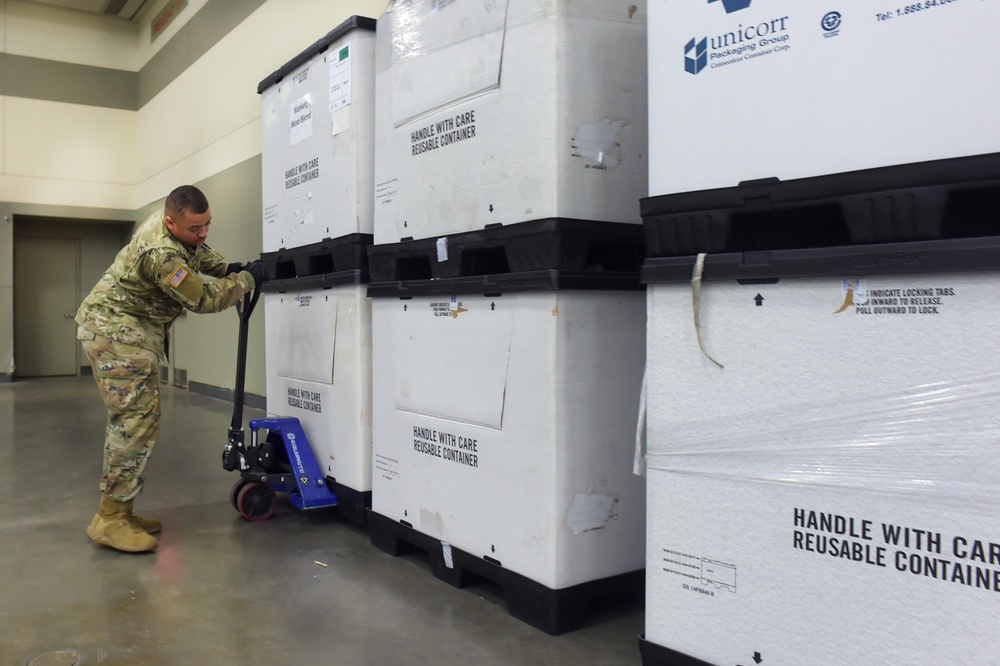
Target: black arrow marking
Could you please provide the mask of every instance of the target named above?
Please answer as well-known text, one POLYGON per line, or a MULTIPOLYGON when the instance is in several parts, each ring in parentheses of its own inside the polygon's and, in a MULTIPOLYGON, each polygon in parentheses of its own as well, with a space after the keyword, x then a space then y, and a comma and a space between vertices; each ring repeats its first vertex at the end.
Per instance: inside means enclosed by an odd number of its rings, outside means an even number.
POLYGON ((754 298, 754 300, 756 304, 756 306, 760 307, 765 299, 758 293, 754 298))
POLYGON ((407 304, 404 304, 404 311, 407 311, 407 304))
POLYGON ((491 302, 491 310, 495 310, 495 302, 491 302))
POLYGON ((494 208, 492 204, 490 204, 489 209, 490 212, 492 213, 494 210, 494 208))
POLYGON ((753 656, 753 660, 758 664, 762 663, 762 658, 759 652, 755 652, 753 656))

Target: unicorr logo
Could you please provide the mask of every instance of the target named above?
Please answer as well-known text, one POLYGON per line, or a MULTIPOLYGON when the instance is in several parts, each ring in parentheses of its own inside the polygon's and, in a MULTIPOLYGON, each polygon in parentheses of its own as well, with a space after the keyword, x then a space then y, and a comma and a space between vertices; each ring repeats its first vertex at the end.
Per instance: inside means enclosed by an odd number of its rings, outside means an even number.
POLYGON ((699 42, 696 38, 690 40, 685 47, 685 54, 684 63, 685 71, 691 74, 697 74, 704 69, 707 64, 707 38, 702 38, 699 42))
MULTIPOLYGON (((726 12, 727 13, 731 13, 745 9, 749 7, 752 0, 721 0, 726 12)), ((708 3, 711 4, 719 0, 708 0, 708 3)))

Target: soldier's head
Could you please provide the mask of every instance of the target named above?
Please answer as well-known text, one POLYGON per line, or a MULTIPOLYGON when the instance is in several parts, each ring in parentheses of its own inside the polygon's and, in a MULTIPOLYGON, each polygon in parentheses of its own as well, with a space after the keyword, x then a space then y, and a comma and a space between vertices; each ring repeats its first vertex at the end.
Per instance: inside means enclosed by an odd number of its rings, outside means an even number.
POLYGON ((201 246, 207 238, 211 219, 211 213, 208 201, 204 194, 196 187, 189 185, 184 185, 173 190, 166 199, 164 210, 164 222, 170 232, 174 237, 188 245, 196 247, 201 246))

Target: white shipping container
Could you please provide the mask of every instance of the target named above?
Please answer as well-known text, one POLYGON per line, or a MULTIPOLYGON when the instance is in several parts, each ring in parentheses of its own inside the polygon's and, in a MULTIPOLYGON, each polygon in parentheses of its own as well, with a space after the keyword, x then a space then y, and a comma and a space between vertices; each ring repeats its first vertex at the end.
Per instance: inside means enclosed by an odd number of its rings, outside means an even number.
POLYGON ((1000 342, 996 270, 965 272, 998 255, 996 242, 977 240, 980 249, 948 255, 948 241, 840 250, 835 264, 825 263, 823 249, 799 253, 804 274, 787 278, 770 271, 767 261, 744 264, 738 255, 707 260, 704 275, 727 275, 702 282, 697 307, 699 327, 692 318, 692 286, 688 279, 648 284, 647 385, 647 586, 645 647, 663 651, 644 665, 671 663, 679 654, 718 666, 749 662, 755 654, 766 664, 997 664, 1000 653, 1000 534, 995 509, 1000 483, 1000 419, 996 407, 1000 378, 994 352, 1000 342))
POLYGON ((742 181, 774 177, 785 180, 1000 151, 1000 133, 994 131, 994 110, 1000 106, 1000 87, 995 85, 994 66, 1000 59, 1000 41, 992 38, 992 28, 1000 24, 1000 5, 993 2, 954 0, 921 0, 875 5, 863 0, 844 0, 822 4, 784 0, 649 0, 649 196, 736 186, 742 181))
POLYGON ((644 356, 645 298, 642 292, 533 291, 498 295, 420 296, 404 299, 380 296, 372 299, 374 348, 373 512, 394 521, 404 521, 418 532, 556 590, 643 569, 644 561, 644 481, 632 474, 632 444, 644 356))
POLYGON ((371 493, 371 308, 364 283, 327 288, 291 288, 287 291, 264 294, 265 311, 267 412, 269 417, 294 417, 299 419, 317 461, 327 477, 357 493, 371 493))
POLYGON ((354 233, 372 234, 372 212, 374 132, 374 20, 354 16, 262 82, 257 92, 261 93, 263 222, 263 252, 300 247, 354 233))
POLYGON ((556 217, 638 224, 638 200, 645 195, 647 178, 645 0, 491 0, 487 2, 423 2, 396 0, 378 20, 376 60, 375 197, 375 243, 389 243, 481 229, 490 224, 507 224, 556 217))

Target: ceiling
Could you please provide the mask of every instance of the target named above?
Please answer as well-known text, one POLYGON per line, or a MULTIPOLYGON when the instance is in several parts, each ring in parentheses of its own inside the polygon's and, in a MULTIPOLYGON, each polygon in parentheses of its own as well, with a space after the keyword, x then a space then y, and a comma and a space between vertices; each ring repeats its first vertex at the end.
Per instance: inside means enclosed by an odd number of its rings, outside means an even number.
POLYGON ((148 9, 153 4, 153 0, 26 0, 33 2, 87 12, 119 20, 123 19, 135 22, 141 18, 144 10, 148 9))

